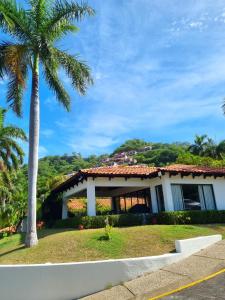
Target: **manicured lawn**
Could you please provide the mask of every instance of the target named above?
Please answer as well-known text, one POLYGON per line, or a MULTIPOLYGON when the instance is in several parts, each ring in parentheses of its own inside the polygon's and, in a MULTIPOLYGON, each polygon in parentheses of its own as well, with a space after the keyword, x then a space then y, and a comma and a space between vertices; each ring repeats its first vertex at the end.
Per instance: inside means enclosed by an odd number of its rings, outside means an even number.
POLYGON ((156 225, 154 226, 144 226, 124 228, 113 228, 112 233, 112 239, 108 241, 99 240, 104 233, 104 229, 88 230, 79 231, 75 230, 64 230, 48 229, 39 231, 39 245, 31 249, 26 249, 23 244, 24 236, 19 234, 14 235, 0 240, 0 264, 18 264, 23 263, 28 264, 35 263, 84 261, 91 260, 145 256, 153 255, 157 255, 174 251, 174 240, 206 235, 216 234, 221 233, 225 238, 225 225, 201 225, 197 226, 185 225, 156 225))

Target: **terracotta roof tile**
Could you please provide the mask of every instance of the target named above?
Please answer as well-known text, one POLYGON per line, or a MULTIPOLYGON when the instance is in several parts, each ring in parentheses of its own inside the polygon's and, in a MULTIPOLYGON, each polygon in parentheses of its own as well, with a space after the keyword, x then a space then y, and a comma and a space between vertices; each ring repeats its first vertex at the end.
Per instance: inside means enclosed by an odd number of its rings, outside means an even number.
POLYGON ((174 164, 176 165, 172 165, 160 168, 161 171, 180 172, 192 173, 196 173, 209 174, 207 173, 214 174, 218 174, 225 175, 225 168, 219 167, 210 167, 202 166, 190 165, 174 164))
POLYGON ((160 171, 163 173, 178 174, 178 173, 186 175, 190 174, 203 175, 221 176, 225 176, 225 168, 219 167, 210 167, 190 165, 174 164, 176 165, 172 165, 164 167, 152 167, 140 165, 130 166, 107 166, 87 169, 83 169, 76 173, 71 175, 71 177, 57 187, 55 189, 53 192, 60 192, 64 190, 69 188, 80 181, 84 180, 85 178, 93 176, 94 177, 111 177, 115 176, 120 177, 145 177, 145 178, 157 176, 160 171))
POLYGON ((139 165, 134 165, 136 166, 113 166, 101 167, 86 169, 82 169, 80 172, 84 174, 91 175, 137 175, 147 175, 157 172, 158 168, 154 167, 143 166, 139 165))

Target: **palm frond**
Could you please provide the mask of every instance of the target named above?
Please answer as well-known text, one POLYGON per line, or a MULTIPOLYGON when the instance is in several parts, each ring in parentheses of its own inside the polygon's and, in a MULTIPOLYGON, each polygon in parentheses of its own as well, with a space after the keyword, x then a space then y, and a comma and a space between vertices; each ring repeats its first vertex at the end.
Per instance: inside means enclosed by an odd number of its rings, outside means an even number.
POLYGON ((7 99, 7 101, 12 109, 18 116, 22 116, 22 106, 23 92, 23 88, 15 75, 12 75, 10 80, 8 84, 7 99))
POLYGON ((3 166, 0 168, 4 169, 5 167, 9 170, 13 169, 12 168, 12 167, 7 154, 4 150, 1 149, 0 152, 0 156, 3 162, 3 166))
POLYGON ((65 0, 57 0, 52 8, 51 17, 50 15, 49 21, 46 25, 45 30, 47 30, 51 32, 54 31, 54 27, 59 25, 61 22, 68 21, 80 21, 83 17, 88 16, 86 15, 91 16, 95 14, 95 11, 88 4, 84 3, 80 5, 78 3, 65 0))
POLYGON ((79 31, 79 28, 76 26, 65 20, 61 22, 52 28, 52 30, 50 31, 45 32, 44 36, 45 36, 46 41, 50 41, 54 42, 57 40, 58 40, 67 34, 71 32, 74 33, 79 31))
POLYGON ((89 67, 83 62, 78 60, 78 58, 76 57, 54 48, 53 51, 54 55, 58 61, 61 66, 63 67, 66 72, 68 77, 72 80, 72 85, 77 89, 79 93, 83 95, 85 94, 88 87, 88 85, 93 84, 93 80, 91 76, 91 72, 89 67))
POLYGON ((11 138, 15 138, 19 139, 18 138, 24 141, 27 141, 27 137, 24 131, 23 130, 23 129, 17 127, 10 125, 12 126, 9 126, 2 128, 1 133, 1 135, 10 137, 11 138))
POLYGON ((60 103, 62 103, 65 108, 69 111, 70 109, 70 98, 68 94, 64 88, 61 82, 58 77, 57 70, 54 65, 54 63, 49 60, 43 62, 44 66, 44 74, 47 82, 51 90, 54 92, 57 99, 60 103))
POLYGON ((7 101, 17 115, 21 116, 22 108, 22 98, 28 71, 29 59, 29 46, 25 44, 24 45, 20 44, 16 44, 7 42, 3 42, 0 46, 0 75, 8 74, 10 78, 8 84, 7 101))
POLYGON ((14 0, 1 0, 0 3, 0 26, 2 27, 3 31, 17 37, 18 38, 22 41, 32 40, 32 34, 30 29, 30 25, 31 21, 28 17, 26 10, 25 10, 16 4, 18 3, 14 0))
POLYGON ((6 110, 0 107, 0 130, 2 130, 4 125, 5 116, 6 110))
POLYGON ((10 156, 11 162, 13 169, 17 170, 19 167, 20 163, 20 159, 18 159, 18 157, 13 153, 12 152, 10 156))

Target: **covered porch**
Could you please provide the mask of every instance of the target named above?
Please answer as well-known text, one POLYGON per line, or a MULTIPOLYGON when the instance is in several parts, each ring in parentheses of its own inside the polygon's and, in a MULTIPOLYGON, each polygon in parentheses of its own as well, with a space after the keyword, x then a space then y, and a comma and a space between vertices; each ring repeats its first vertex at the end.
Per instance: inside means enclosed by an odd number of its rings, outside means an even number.
MULTIPOLYGON (((101 198, 110 198, 111 206, 111 211, 113 214, 117 214, 129 212, 132 208, 134 213, 139 210, 142 212, 149 213, 153 212, 154 203, 153 203, 156 196, 152 195, 150 186, 149 179, 142 180, 140 179, 110 178, 86 178, 88 179, 71 188, 67 191, 63 193, 62 219, 68 218, 68 209, 67 202, 73 197, 77 198, 81 197, 87 199, 87 216, 96 216, 96 199, 101 198)), ((157 203, 154 204, 157 206, 157 203)), ((157 209, 155 206, 155 210, 157 209)))

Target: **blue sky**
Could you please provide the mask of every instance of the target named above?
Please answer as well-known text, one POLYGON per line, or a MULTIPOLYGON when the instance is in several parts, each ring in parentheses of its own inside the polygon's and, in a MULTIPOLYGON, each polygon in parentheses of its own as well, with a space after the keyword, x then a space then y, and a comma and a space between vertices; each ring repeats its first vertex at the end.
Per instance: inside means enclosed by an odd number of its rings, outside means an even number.
MULTIPOLYGON (((59 74, 69 91, 72 99, 72 110, 69 114, 56 101, 46 85, 41 80, 41 115, 40 156, 79 152, 86 156, 90 154, 99 154, 109 152, 127 139, 134 138, 142 138, 148 141, 168 142, 173 141, 192 141, 196 133, 201 134, 206 133, 218 141, 225 138, 225 118, 222 113, 221 105, 225 96, 225 4, 224 0, 116 0, 90 0, 89 4, 95 8, 97 16, 86 19, 79 24, 80 31, 76 35, 72 35, 66 38, 60 43, 62 48, 74 54, 79 53, 81 58, 88 62, 92 70, 95 83, 88 91, 86 97, 81 97, 71 89, 69 81, 63 73, 59 74)), ((20 120, 10 113, 8 117, 8 122, 16 124, 24 128, 28 133, 28 120, 30 87, 28 83, 24 101, 24 117, 20 120)), ((5 81, 1 81, 0 85, 2 105, 5 105, 4 96, 6 88, 5 81)), ((24 146, 26 153, 28 146, 24 146)))

